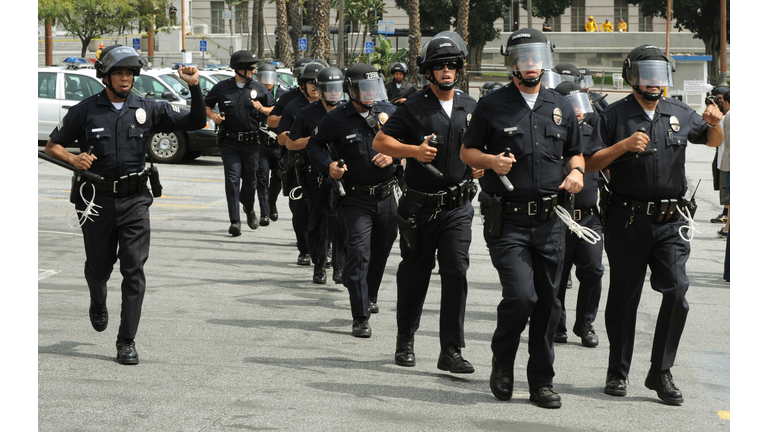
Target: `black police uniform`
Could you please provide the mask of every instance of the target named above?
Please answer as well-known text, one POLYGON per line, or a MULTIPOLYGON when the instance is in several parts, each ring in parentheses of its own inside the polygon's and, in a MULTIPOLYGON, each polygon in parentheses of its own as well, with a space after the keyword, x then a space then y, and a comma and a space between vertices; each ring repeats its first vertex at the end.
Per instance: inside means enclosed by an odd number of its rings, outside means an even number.
MULTIPOLYGON (((77 141, 80 152, 86 152, 93 146, 92 154, 96 157, 88 171, 104 178, 104 182, 95 182, 96 193, 92 201, 97 205, 98 216, 93 216, 82 225, 86 258, 84 272, 92 301, 103 305, 107 296, 107 284, 116 261, 120 259, 122 302, 121 321, 117 338, 133 340, 137 332, 145 290, 144 264, 148 258, 150 239, 149 208, 153 201, 152 195, 146 188, 145 164, 148 142, 153 133, 200 129, 205 126, 206 118, 200 86, 190 86, 192 108, 188 114, 182 114, 178 108, 166 103, 156 103, 154 99, 143 98, 129 93, 119 111, 114 107, 105 91, 85 99, 70 109, 59 126, 50 135, 51 141, 66 147, 77 141)), ((78 193, 76 207, 81 212, 87 207, 78 193)), ((89 200, 91 188, 86 186, 83 192, 89 200)))
POLYGON ((240 222, 239 205, 241 202, 246 212, 254 210, 259 154, 259 111, 251 105, 253 100, 258 101, 265 107, 274 105, 274 99, 269 91, 261 84, 252 80, 240 89, 234 77, 215 84, 205 98, 205 105, 212 108, 218 103, 219 111, 224 114, 224 119, 219 126, 219 145, 225 172, 225 187, 230 223, 240 222))
POLYGON ((387 93, 387 97, 390 103, 393 103, 398 100, 402 98, 407 98, 411 95, 418 91, 411 83, 404 79, 399 89, 394 79, 384 85, 387 93))
MULTIPOLYGON (((308 213, 309 223, 307 227, 307 239, 312 261, 315 265, 324 264, 327 258, 327 252, 329 245, 329 227, 334 227, 335 221, 330 222, 329 218, 334 216, 335 212, 331 212, 329 205, 329 193, 331 186, 331 180, 329 174, 321 172, 317 165, 311 163, 306 152, 302 150, 298 152, 304 159, 301 170, 302 198, 308 202, 308 213)), ((317 126, 328 111, 321 101, 314 101, 303 107, 297 115, 289 133, 289 138, 294 141, 302 138, 311 136, 317 126)))
POLYGON ((467 128, 476 105, 475 99, 463 93, 455 91, 451 116, 447 116, 434 92, 429 89, 417 92, 402 104, 382 128, 382 132, 402 142, 420 145, 428 135, 435 133, 437 153, 431 164, 444 175, 440 180, 414 159, 406 163, 404 193, 398 208, 398 215, 405 219, 415 216, 417 228, 416 241, 412 250, 408 245, 407 235, 400 228, 400 246, 402 260, 397 271, 397 315, 398 333, 402 335, 413 334, 418 329, 437 250, 441 281, 440 324, 440 348, 464 348, 464 320, 468 285, 466 275, 469 264, 469 250, 474 209, 471 203, 472 195, 476 190, 470 169, 460 159, 461 140, 467 128))
POLYGON ((564 253, 566 227, 558 217, 551 217, 550 199, 557 196, 559 186, 568 173, 561 158, 582 154, 577 117, 569 100, 551 90, 542 87, 532 111, 514 84, 486 95, 477 105, 463 144, 493 155, 502 153, 507 146, 517 161, 507 175, 515 190, 509 193, 493 170, 488 170, 480 180, 484 195, 501 196, 503 213, 499 235, 495 237, 489 230, 491 222, 486 206, 480 206, 484 213, 484 235, 493 264, 499 274, 503 298, 497 309, 498 320, 491 347, 496 360, 500 365, 513 366, 521 335, 530 316, 529 342, 528 381, 530 389, 552 385, 554 356, 553 339, 562 308, 556 296, 561 276, 564 253))
MULTIPOLYGON (((276 209, 276 202, 281 189, 281 181, 279 175, 279 145, 276 139, 271 138, 265 133, 261 133, 259 153, 259 160, 256 191, 260 209, 260 217, 271 216, 272 209, 276 209)), ((275 100, 275 106, 287 91, 276 84, 270 92, 275 100)), ((260 125, 268 131, 276 133, 276 128, 270 128, 266 127, 266 116, 260 112, 260 125)))
MULTIPOLYGON (((308 200, 303 199, 303 188, 302 190, 302 199, 289 199, 289 207, 292 213, 292 224, 297 240, 297 247, 301 255, 311 254, 308 239, 309 211, 309 205, 308 200)), ((286 105, 280 114, 280 121, 276 131, 278 135, 290 130, 300 110, 310 103, 303 93, 299 90, 298 95, 292 98, 292 101, 286 105)), ((295 151, 285 149, 285 165, 287 172, 286 186, 291 192, 300 186, 298 175, 306 161, 304 158, 305 150, 295 151)), ((286 94, 282 99, 289 96, 286 94)))
MULTIPOLYGON (((602 228, 597 207, 598 191, 598 172, 584 175, 584 185, 581 191, 575 195, 573 219, 581 225, 594 231, 601 238, 595 244, 591 244, 570 231, 566 232, 564 263, 559 287, 558 296, 562 309, 562 314, 557 328, 557 333, 567 333, 565 301, 568 280, 572 266, 576 266, 576 277, 579 282, 576 310, 576 315, 573 328, 574 334, 584 337, 595 320, 597 314, 602 288, 602 278, 604 271, 602 260, 603 243, 602 236, 602 228)), ((581 127, 581 141, 585 146, 593 130, 591 126, 585 123, 581 127)))
POLYGON ((381 168, 373 164, 372 159, 377 153, 371 146, 379 127, 395 110, 394 106, 386 102, 377 102, 368 114, 379 120, 375 131, 355 109, 351 101, 344 106, 329 112, 320 123, 308 143, 307 151, 312 153, 312 158, 318 160, 326 173, 333 160, 322 152, 327 143, 331 143, 338 157, 345 160, 347 170, 343 177, 347 196, 340 199, 339 205, 346 229, 345 285, 349 292, 351 309, 353 318, 369 317, 369 302, 377 302, 379 289, 391 247, 397 235, 397 228, 392 219, 397 205, 394 190, 397 181, 395 177, 395 164, 400 162, 396 157, 391 165, 381 168))
POLYGON ((685 223, 682 218, 664 223, 654 223, 663 200, 680 199, 686 191, 685 152, 688 143, 706 144, 708 127, 703 118, 686 105, 673 98, 660 98, 653 119, 648 117, 633 94, 606 108, 590 138, 585 155, 589 156, 630 136, 643 126, 650 139, 645 149, 658 149, 658 153, 653 156, 608 165, 611 175, 609 188, 613 193, 605 227, 605 249, 610 267, 610 282, 605 315, 607 333, 610 345, 608 373, 620 379, 627 379, 633 352, 637 310, 647 267, 651 269, 651 288, 663 295, 656 326, 651 357, 651 368, 660 371, 669 370, 673 365, 689 308, 685 296, 689 283, 685 268, 690 252, 690 244, 682 239, 678 231, 685 223))

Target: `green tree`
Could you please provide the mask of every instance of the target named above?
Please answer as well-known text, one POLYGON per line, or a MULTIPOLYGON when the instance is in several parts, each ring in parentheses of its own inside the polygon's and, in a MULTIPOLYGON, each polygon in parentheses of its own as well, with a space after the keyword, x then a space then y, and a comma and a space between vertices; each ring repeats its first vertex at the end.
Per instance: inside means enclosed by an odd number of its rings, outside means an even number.
MULTIPOLYGON (((565 9, 571 6, 573 0, 532 0, 531 4, 532 6, 532 16, 540 18, 553 18, 562 15, 565 11, 565 9)), ((521 1, 520 3, 523 9, 527 11, 527 1, 521 1)))
MULTIPOLYGON (((705 54, 713 56, 708 65, 708 73, 712 83, 720 83, 720 49, 721 45, 720 34, 720 0, 674 0, 672 17, 675 22, 674 27, 680 31, 687 30, 693 33, 694 37, 702 40, 705 45, 705 54)), ((629 4, 638 5, 644 14, 656 16, 666 19, 667 11, 667 0, 628 0, 629 4)), ((726 42, 730 40, 730 15, 726 22, 727 27, 726 42)), ((726 1, 726 9, 730 11, 730 0, 726 1)))
POLYGON ((38 0, 39 17, 41 9, 44 14, 55 12, 55 16, 60 24, 71 34, 79 38, 82 44, 81 56, 85 57, 87 48, 91 40, 99 36, 115 32, 123 26, 129 25, 139 19, 136 10, 136 0, 57 0, 53 6, 48 1, 38 0))
POLYGON ((172 25, 171 20, 166 16, 166 12, 169 2, 165 0, 132 0, 137 15, 138 23, 140 29, 144 29, 149 27, 153 27, 157 30, 163 29, 163 32, 170 33, 168 26, 172 25))

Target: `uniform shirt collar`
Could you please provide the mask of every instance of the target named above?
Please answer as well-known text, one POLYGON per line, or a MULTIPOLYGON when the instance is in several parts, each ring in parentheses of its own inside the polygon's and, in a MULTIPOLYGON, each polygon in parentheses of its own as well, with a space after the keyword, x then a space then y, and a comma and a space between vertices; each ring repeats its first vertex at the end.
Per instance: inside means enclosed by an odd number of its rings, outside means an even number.
MULTIPOLYGON (((511 103, 516 102, 522 104, 528 108, 528 104, 523 97, 521 92, 514 83, 514 81, 511 81, 509 86, 506 87, 506 102, 511 103)), ((533 109, 534 111, 544 103, 554 103, 555 101, 554 92, 541 85, 536 102, 533 109)))
MULTIPOLYGON (((131 108, 137 108, 141 107, 140 103, 139 98, 134 95, 133 93, 129 93, 126 98, 124 104, 131 108)), ((108 106, 112 106, 112 102, 110 101, 107 92, 106 87, 100 94, 97 103, 99 105, 108 106)))
MULTIPOLYGON (((628 96, 629 100, 630 111, 629 116, 632 117, 642 116, 646 113, 643 108, 637 100, 633 93, 628 96)), ((659 114, 669 116, 673 115, 672 105, 665 99, 667 98, 661 97, 655 111, 659 114)))

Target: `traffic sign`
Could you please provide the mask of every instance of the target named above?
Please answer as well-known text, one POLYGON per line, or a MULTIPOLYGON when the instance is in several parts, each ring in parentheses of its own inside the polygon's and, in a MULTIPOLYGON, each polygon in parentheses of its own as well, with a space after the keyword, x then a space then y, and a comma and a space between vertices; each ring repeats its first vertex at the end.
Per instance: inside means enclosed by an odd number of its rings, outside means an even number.
POLYGON ((367 42, 365 42, 365 54, 372 54, 374 51, 374 43, 371 41, 367 42))
POLYGON ((306 51, 307 49, 307 39, 305 38, 300 38, 299 41, 299 50, 302 51, 306 51))
POLYGON ((201 40, 200 43, 199 51, 203 51, 203 52, 207 51, 207 41, 203 40, 201 40))
POLYGON ((133 41, 133 48, 136 50, 140 50, 140 39, 138 38, 134 38, 133 41))

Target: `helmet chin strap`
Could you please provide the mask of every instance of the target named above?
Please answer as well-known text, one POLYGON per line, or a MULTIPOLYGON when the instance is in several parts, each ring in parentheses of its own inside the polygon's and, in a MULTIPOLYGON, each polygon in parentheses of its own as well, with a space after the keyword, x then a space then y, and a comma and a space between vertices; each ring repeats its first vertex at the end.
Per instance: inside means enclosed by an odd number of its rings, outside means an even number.
POLYGON ((439 90, 444 91, 449 91, 455 87, 456 86, 456 82, 455 78, 454 81, 448 84, 442 83, 438 83, 434 76, 434 73, 428 77, 429 82, 437 86, 438 86, 439 90))
MULTIPOLYGON (((110 74, 107 78, 107 81, 106 86, 115 96, 116 97, 120 99, 126 99, 128 95, 130 92, 130 90, 125 92, 120 92, 116 91, 114 87, 112 85, 112 77, 110 74)), ((131 89, 132 89, 133 83, 132 81, 131 85, 131 89)))
POLYGON ((518 78, 522 83, 525 86, 530 88, 535 87, 539 84, 543 75, 543 71, 534 79, 527 79, 523 78, 521 72, 519 71, 515 71, 514 73, 514 77, 518 78))
POLYGON ((637 85, 635 85, 631 87, 637 92, 642 95, 643 98, 647 101, 652 101, 650 102, 658 101, 661 97, 661 92, 657 93, 652 93, 645 91, 641 91, 637 85))
POLYGON ((245 83, 250 83, 252 80, 252 78, 249 78, 245 75, 240 73, 239 70, 235 70, 236 75, 242 78, 247 82, 245 83))

